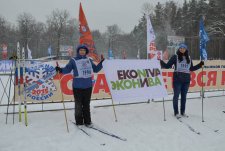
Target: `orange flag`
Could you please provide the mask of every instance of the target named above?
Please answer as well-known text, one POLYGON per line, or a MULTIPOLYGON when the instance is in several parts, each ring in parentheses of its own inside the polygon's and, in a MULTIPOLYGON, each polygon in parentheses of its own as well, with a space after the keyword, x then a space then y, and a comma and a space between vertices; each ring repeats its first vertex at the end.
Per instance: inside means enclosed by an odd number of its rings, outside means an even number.
POLYGON ((87 46, 89 50, 89 52, 88 56, 92 58, 94 62, 100 62, 99 56, 97 55, 96 51, 95 46, 92 35, 90 30, 84 13, 82 7, 81 3, 80 2, 79 17, 79 23, 80 39, 80 44, 83 44, 87 46))

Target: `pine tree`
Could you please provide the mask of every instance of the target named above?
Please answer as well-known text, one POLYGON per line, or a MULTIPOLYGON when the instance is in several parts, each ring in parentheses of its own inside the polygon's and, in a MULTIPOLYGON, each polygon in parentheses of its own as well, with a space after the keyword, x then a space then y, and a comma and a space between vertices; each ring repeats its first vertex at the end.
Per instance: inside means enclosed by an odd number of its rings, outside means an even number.
POLYGON ((215 37, 221 36, 225 36, 225 22, 224 24, 225 19, 223 11, 221 10, 224 8, 219 5, 222 4, 222 0, 220 3, 218 0, 210 0, 208 6, 208 11, 206 15, 206 27, 208 31, 210 36, 215 37))
POLYGON ((175 30, 176 35, 181 36, 183 35, 182 30, 182 9, 180 8, 179 7, 176 13, 175 20, 175 21, 173 25, 173 29, 175 30))
POLYGON ((188 15, 189 11, 189 7, 187 1, 188 0, 184 0, 183 6, 182 9, 181 23, 182 27, 181 25, 181 31, 183 34, 183 36, 189 36, 189 32, 190 34, 189 29, 189 22, 188 24, 189 20, 190 20, 188 15))
POLYGON ((134 37, 136 41, 137 46, 140 51, 140 58, 142 59, 146 59, 147 53, 147 36, 146 29, 147 31, 146 23, 146 21, 147 23, 146 18, 144 13, 142 17, 140 20, 138 25, 136 26, 135 27, 132 33, 132 34, 134 37))

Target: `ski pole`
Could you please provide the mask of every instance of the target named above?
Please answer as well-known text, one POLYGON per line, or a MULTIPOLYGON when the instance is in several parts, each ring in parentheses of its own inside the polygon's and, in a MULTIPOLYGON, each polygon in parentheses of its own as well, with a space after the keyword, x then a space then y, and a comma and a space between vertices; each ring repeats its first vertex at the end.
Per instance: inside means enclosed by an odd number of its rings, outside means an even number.
MULTIPOLYGON (((117 122, 117 118, 115 108, 114 102, 112 97, 112 105, 114 113, 115 118, 115 122, 117 122)), ((101 60, 105 59, 104 58, 103 54, 101 54, 101 60)))
POLYGON ((103 54, 101 54, 101 60, 105 59, 104 58, 103 54))
POLYGON ((163 97, 163 105, 164 117, 164 121, 166 121, 165 108, 165 99, 163 97))
POLYGON ((115 122, 117 122, 117 118, 115 108, 114 102, 112 97, 112 103, 114 114, 115 118, 115 122))
MULTIPOLYGON (((57 75, 59 79, 59 85, 61 94, 62 100, 64 111, 65 118, 67 129, 68 134, 69 132, 68 124, 67 120, 67 116, 65 108, 64 98, 61 87, 61 78, 59 72, 58 70, 57 75)), ((58 68, 59 66, 58 61, 56 61, 56 64, 58 68)))

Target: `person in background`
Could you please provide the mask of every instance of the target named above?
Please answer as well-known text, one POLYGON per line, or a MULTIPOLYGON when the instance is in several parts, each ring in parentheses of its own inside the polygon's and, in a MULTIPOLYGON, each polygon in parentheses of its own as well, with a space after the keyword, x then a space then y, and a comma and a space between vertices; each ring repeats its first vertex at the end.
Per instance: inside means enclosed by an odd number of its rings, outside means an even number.
POLYGON ((96 66, 91 59, 87 57, 88 52, 89 54, 89 49, 84 45, 79 45, 77 48, 77 56, 70 59, 69 63, 63 68, 58 67, 58 66, 55 68, 57 72, 64 74, 70 73, 73 69, 73 77, 74 75, 73 82, 73 92, 75 100, 75 117, 76 125, 82 125, 91 126, 92 123, 91 118, 90 107, 90 103, 92 91, 92 76, 93 72, 97 73, 98 72, 102 69, 102 63, 104 60, 104 57, 96 66))
POLYGON ((175 67, 173 75, 173 92, 174 90, 173 102, 174 116, 178 117, 176 118, 185 117, 189 117, 185 114, 186 102, 186 98, 190 83, 191 78, 190 73, 192 71, 198 70, 199 69, 204 65, 204 61, 200 61, 200 63, 195 66, 193 66, 193 63, 189 55, 189 53, 185 44, 180 44, 178 49, 175 55, 174 55, 169 59, 168 63, 166 63, 161 60, 160 59, 160 63, 162 67, 167 69, 172 67, 173 64, 175 67), (178 101, 179 97, 180 93, 181 95, 180 113, 179 115, 178 106, 178 101))

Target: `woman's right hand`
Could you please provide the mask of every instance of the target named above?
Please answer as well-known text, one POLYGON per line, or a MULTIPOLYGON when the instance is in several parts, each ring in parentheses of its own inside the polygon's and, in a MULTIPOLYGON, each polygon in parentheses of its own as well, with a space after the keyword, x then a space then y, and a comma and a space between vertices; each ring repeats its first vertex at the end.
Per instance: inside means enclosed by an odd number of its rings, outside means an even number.
POLYGON ((55 67, 56 72, 62 73, 62 69, 58 66, 55 67))

